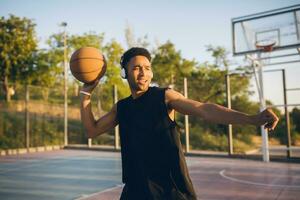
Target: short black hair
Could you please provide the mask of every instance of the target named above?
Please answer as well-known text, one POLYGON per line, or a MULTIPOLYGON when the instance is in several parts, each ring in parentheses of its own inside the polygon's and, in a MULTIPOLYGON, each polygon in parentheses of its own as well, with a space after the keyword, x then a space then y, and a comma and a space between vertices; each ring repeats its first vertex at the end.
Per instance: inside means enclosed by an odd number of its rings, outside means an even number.
POLYGON ((151 56, 148 50, 144 48, 138 47, 132 47, 123 54, 120 61, 120 64, 122 68, 126 69, 125 67, 132 57, 139 56, 139 55, 141 56, 145 56, 149 61, 150 63, 151 61, 151 56))

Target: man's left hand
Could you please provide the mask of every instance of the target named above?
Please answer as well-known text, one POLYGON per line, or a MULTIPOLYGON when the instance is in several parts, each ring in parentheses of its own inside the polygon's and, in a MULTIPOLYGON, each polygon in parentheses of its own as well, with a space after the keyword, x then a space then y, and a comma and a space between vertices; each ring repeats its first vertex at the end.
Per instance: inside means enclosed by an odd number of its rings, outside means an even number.
POLYGON ((264 125, 264 128, 268 130, 269 131, 273 131, 277 125, 279 119, 276 115, 272 110, 268 108, 257 115, 257 123, 255 124, 262 126, 260 125, 264 125))

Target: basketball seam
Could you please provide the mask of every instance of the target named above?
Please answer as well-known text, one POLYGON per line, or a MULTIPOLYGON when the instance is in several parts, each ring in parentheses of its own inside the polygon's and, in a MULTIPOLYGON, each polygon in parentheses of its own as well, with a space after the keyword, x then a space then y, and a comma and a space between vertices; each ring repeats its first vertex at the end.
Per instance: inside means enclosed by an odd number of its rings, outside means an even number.
POLYGON ((96 58, 92 57, 86 57, 84 58, 79 58, 73 59, 72 58, 71 63, 78 60, 85 59, 92 59, 99 60, 103 61, 103 59, 96 58))
POLYGON ((91 73, 97 71, 102 71, 102 69, 98 70, 100 69, 96 69, 96 70, 85 72, 80 71, 76 71, 72 70, 73 73, 81 73, 79 74, 86 73, 91 73))

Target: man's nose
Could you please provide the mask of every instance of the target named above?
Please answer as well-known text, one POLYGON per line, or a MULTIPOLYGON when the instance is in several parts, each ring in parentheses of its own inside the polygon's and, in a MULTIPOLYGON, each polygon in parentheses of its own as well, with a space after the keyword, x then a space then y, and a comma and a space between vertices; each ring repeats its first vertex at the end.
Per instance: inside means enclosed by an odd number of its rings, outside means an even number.
POLYGON ((139 72, 141 75, 145 75, 145 69, 144 68, 140 68, 139 72))

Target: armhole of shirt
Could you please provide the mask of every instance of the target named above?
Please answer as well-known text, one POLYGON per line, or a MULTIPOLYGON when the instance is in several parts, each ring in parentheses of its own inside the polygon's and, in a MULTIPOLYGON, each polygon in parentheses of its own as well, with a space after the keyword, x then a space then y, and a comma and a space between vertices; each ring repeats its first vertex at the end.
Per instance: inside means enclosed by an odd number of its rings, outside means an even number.
POLYGON ((116 117, 117 115, 117 120, 120 122, 119 116, 120 118, 119 114, 120 116, 120 100, 116 103, 117 105, 117 109, 116 110, 117 114, 116 117))
POLYGON ((174 120, 171 119, 168 112, 168 107, 165 100, 166 98, 166 92, 168 89, 172 89, 168 87, 165 88, 163 88, 163 99, 164 107, 164 111, 168 118, 168 119, 172 124, 176 124, 176 119, 175 110, 174 113, 174 120))

